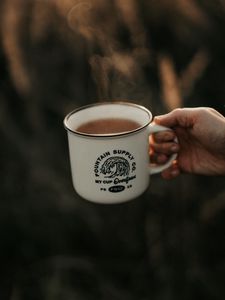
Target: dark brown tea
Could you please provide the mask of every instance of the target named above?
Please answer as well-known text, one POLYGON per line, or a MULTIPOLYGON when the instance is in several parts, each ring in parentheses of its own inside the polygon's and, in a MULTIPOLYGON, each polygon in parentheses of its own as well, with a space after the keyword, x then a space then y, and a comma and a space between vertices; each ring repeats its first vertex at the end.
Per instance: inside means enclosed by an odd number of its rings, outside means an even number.
POLYGON ((136 122, 132 120, 116 118, 110 118, 106 119, 101 119, 87 122, 76 128, 76 131, 87 134, 111 134, 127 132, 135 130, 141 126, 141 125, 136 122))

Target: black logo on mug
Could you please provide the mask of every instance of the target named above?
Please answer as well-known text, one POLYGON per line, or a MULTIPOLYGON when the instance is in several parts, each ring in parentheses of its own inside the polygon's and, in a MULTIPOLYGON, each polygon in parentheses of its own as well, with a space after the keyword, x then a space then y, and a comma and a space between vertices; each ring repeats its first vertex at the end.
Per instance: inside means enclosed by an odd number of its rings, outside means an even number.
POLYGON ((128 161, 124 158, 115 156, 116 157, 111 157, 106 160, 103 164, 100 170, 101 173, 105 175, 105 178, 114 178, 120 176, 128 176, 130 172, 130 165, 128 161))
POLYGON ((95 183, 100 185, 100 191, 108 191, 114 193, 122 192, 126 189, 133 188, 131 183, 136 177, 135 171, 136 169, 136 164, 134 156, 128 151, 124 150, 114 150, 112 151, 108 151, 100 155, 97 159, 94 165, 95 183))

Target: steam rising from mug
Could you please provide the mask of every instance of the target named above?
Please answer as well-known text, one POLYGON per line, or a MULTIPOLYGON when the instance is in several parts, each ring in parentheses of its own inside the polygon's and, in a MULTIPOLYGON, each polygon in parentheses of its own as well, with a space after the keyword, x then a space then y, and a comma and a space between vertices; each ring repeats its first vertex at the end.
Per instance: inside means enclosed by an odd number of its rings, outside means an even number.
POLYGON ((151 99, 151 93, 150 88, 146 81, 143 71, 143 67, 149 63, 150 57, 150 53, 146 45, 146 36, 140 16, 136 0, 119 0, 111 1, 99 0, 91 1, 85 0, 75 1, 73 6, 68 13, 67 17, 68 23, 71 29, 84 37, 90 52, 90 57, 89 62, 92 70, 92 74, 97 86, 99 99, 134 98, 138 99, 143 103, 147 102, 149 105, 149 99, 151 99), (128 37, 129 49, 119 37, 120 32, 124 32, 128 37))

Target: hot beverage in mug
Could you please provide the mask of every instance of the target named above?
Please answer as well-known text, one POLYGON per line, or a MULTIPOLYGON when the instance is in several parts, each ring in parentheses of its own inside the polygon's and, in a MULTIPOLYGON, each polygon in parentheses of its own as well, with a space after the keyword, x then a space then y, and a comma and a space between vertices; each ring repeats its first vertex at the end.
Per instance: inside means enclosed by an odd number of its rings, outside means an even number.
POLYGON ((75 130, 81 133, 94 134, 105 134, 120 133, 127 132, 135 130, 141 126, 140 124, 132 120, 127 119, 111 118, 107 118, 109 119, 102 118, 104 119, 100 119, 87 122, 81 125, 77 128, 75 128, 75 130))

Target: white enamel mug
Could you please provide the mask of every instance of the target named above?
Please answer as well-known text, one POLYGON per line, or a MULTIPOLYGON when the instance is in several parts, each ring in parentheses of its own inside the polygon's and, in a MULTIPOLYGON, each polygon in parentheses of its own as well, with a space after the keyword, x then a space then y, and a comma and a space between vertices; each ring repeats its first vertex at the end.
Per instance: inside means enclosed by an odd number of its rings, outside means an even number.
POLYGON ((93 202, 107 204, 119 203, 131 200, 139 196, 148 188, 151 175, 161 172, 170 166, 176 158, 176 154, 172 155, 165 164, 156 166, 150 163, 149 158, 149 135, 161 131, 166 131, 172 129, 151 123, 152 119, 152 115, 150 111, 142 106, 127 102, 106 102, 85 106, 73 111, 66 116, 64 120, 64 125, 67 131, 68 135, 69 148, 73 185, 77 193, 83 198, 93 202), (108 118, 125 119, 137 122, 140 126, 134 130, 126 132, 120 132, 112 134, 93 134, 81 133, 75 130, 83 124, 88 122, 108 118))

